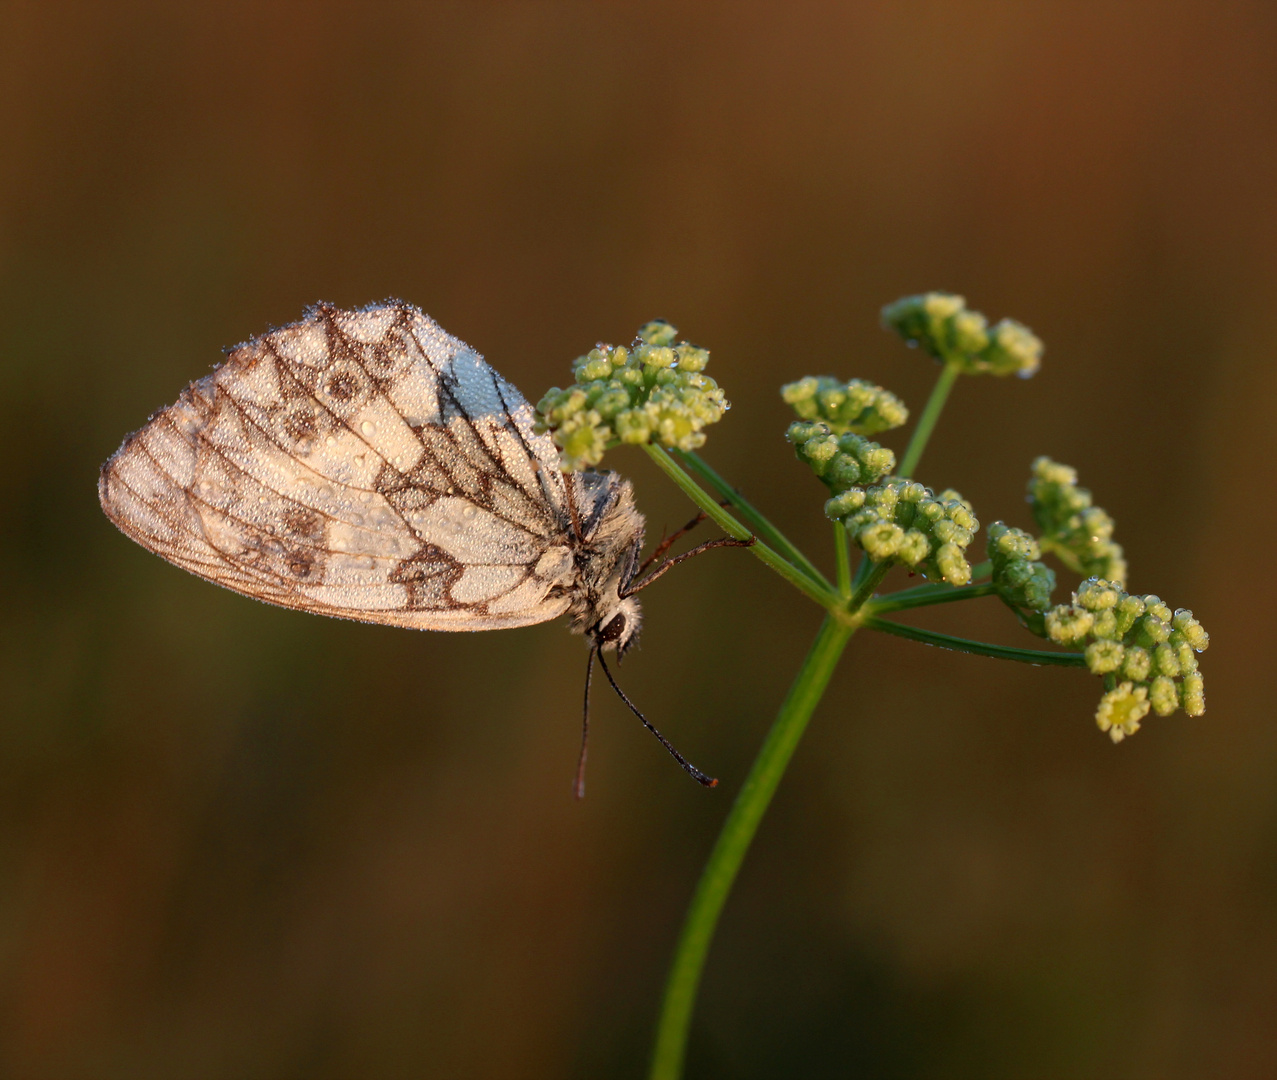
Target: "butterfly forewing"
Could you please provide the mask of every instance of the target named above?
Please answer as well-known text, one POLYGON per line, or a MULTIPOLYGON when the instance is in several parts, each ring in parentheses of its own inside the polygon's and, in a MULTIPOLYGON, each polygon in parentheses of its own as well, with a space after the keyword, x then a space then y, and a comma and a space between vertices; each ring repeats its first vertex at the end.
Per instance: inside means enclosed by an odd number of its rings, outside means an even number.
POLYGON ((480 630, 546 621, 568 610, 573 564, 567 490, 552 440, 533 432, 533 411, 524 398, 468 347, 411 305, 390 302, 354 313, 319 304, 303 320, 247 342, 126 441, 101 471, 100 494, 105 512, 128 535, 171 562, 228 588, 275 604, 356 619, 430 629, 480 630))

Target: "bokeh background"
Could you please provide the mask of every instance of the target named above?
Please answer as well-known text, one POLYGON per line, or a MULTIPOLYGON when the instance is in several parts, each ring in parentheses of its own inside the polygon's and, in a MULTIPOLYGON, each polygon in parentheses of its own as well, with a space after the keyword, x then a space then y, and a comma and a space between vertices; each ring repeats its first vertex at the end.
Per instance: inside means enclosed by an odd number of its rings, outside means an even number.
MULTIPOLYGON (((1264 681, 1275 638, 1268 576, 1277 344, 1277 11, 1264 4, 308 4, 6 3, 0 14, 0 1073, 15 1078, 639 1077, 665 968, 698 869, 820 618, 819 612, 744 552, 708 555, 647 592, 644 646, 622 668, 623 685, 691 759, 724 779, 714 793, 693 785, 599 686, 586 801, 571 801, 585 649, 558 624, 479 636, 412 633, 273 610, 193 579, 126 541, 98 511, 95 472, 121 439, 236 343, 325 299, 347 306, 402 295, 481 351, 534 400, 597 340, 624 341, 656 315, 713 350, 711 368, 735 404, 703 452, 825 565, 832 560, 819 487, 784 444, 779 384, 809 372, 876 379, 920 408, 935 370, 877 326, 880 304, 926 288, 959 291, 990 316, 1022 319, 1048 343, 1037 379, 960 383, 920 475, 970 496, 983 519, 1029 525, 1022 490, 1036 454, 1071 462, 1117 520, 1136 588, 1193 609, 1212 633, 1205 718, 1157 720, 1116 748, 1092 724, 1101 684, 1084 672, 1024 668, 864 634, 855 639, 751 853, 711 956, 690 1050, 692 1077, 1267 1077, 1277 1074, 1277 726, 1264 681)), ((633 478, 653 533, 686 520, 690 504, 634 450, 609 462, 633 478)), ((1032 646, 995 601, 919 616, 935 628, 1032 646)))

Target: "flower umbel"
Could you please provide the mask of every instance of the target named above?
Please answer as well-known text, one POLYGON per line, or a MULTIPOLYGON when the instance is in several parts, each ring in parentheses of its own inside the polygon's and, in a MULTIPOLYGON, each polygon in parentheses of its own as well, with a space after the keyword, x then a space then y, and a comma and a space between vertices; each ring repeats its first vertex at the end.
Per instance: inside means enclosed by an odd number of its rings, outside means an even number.
POLYGON ((860 435, 849 432, 839 435, 834 434, 826 423, 796 421, 789 426, 786 437, 794 445, 797 456, 812 468, 818 477, 836 494, 853 487, 864 487, 880 480, 895 468, 895 456, 893 452, 860 435))
POLYGON ((1155 595, 1137 596, 1126 593, 1118 584, 1095 577, 1082 582, 1069 605, 1058 605, 1045 613, 1044 635, 1061 645, 1083 646, 1089 670, 1105 678, 1108 688, 1096 713, 1097 723, 1116 743, 1139 728, 1139 720, 1151 710, 1164 717, 1181 708, 1190 716, 1200 716, 1205 712, 1204 685, 1196 655, 1209 647, 1209 635, 1188 609, 1172 610, 1155 595))
POLYGON ((902 401, 884 388, 864 380, 854 379, 843 382, 827 376, 809 376, 781 387, 781 396, 803 420, 823 422, 832 433, 840 435, 846 433, 869 435, 901 426, 907 421, 909 413, 902 401))
POLYGON ((1025 378, 1033 376, 1040 366, 1043 344, 1026 326, 1007 318, 989 328, 985 315, 967 308, 965 298, 954 294, 932 292, 903 298, 882 308, 883 323, 895 330, 911 345, 919 346, 935 358, 958 365, 965 374, 1018 375, 1025 378))
POLYGON ((1105 510, 1092 504, 1091 491, 1077 486, 1077 470, 1042 456, 1033 461, 1033 476, 1028 485, 1033 514, 1042 532, 1040 542, 1042 549, 1056 555, 1065 566, 1081 575, 1098 577, 1122 585, 1127 577, 1127 566, 1121 545, 1112 540, 1115 522, 1105 510))
POLYGON ((894 563, 922 571, 926 577, 964 586, 971 580, 971 567, 965 552, 979 527, 972 505, 951 489, 938 494, 918 482, 893 478, 867 489, 854 487, 832 497, 825 505, 826 516, 845 525, 849 537, 876 563, 894 563))
POLYGON ((552 388, 538 404, 538 431, 549 431, 560 450, 561 465, 566 472, 598 464, 607 448, 619 442, 641 444, 649 441, 689 452, 705 443, 704 427, 720 420, 730 406, 715 381, 703 373, 709 358, 708 351, 685 342, 675 343, 677 329, 660 319, 643 325, 632 347, 600 345, 573 362, 575 384, 565 389, 552 388))
POLYGON ((1055 573, 1040 561, 1040 549, 1036 540, 1023 530, 1010 527, 999 521, 989 526, 987 552, 992 565, 992 580, 1001 599, 1036 633, 1043 635, 1042 614, 1050 605, 1055 582, 1055 573))

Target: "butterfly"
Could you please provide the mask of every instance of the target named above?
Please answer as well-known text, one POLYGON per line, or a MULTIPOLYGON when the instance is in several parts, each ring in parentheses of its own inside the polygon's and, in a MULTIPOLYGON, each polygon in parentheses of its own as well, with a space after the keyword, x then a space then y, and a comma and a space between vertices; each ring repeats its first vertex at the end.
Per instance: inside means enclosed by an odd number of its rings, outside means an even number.
POLYGON ((477 353, 414 306, 393 300, 352 312, 317 304, 301 319, 229 349, 226 360, 127 438, 101 469, 98 495, 108 518, 138 544, 200 577, 265 602, 320 614, 425 630, 474 631, 531 625, 565 615, 590 646, 582 748, 575 789, 582 794, 590 677, 596 656, 617 693, 693 777, 710 787, 716 782, 690 765, 624 696, 603 659, 605 650, 621 655, 635 643, 642 619, 635 594, 676 564, 711 547, 749 544, 728 538, 713 540, 651 568, 682 530, 641 562, 645 524, 628 481, 611 472, 562 472, 553 438, 535 429, 536 415, 524 397, 477 353))

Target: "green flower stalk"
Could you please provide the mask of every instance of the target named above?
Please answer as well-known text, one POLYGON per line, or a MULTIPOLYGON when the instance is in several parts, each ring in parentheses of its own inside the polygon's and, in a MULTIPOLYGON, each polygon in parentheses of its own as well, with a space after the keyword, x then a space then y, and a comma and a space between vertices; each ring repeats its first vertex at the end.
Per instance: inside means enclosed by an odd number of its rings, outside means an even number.
POLYGON ((652 442, 673 450, 692 451, 705 443, 704 427, 719 421, 730 407, 717 383, 703 372, 709 358, 708 351, 683 341, 675 344, 676 328, 660 319, 644 324, 631 348, 601 344, 573 362, 575 384, 565 389, 551 388, 538 403, 538 431, 549 431, 560 450, 561 467, 568 472, 598 465, 607 449, 619 443, 642 444, 652 442))
POLYGON ((1033 475, 1028 487, 1033 514, 1042 532, 1039 542, 1043 550, 1053 553, 1067 568, 1084 577, 1097 577, 1120 584, 1127 580, 1127 565, 1122 547, 1112 539, 1115 523, 1108 513, 1093 503, 1091 491, 1077 486, 1077 470, 1042 456, 1033 461, 1033 475))

